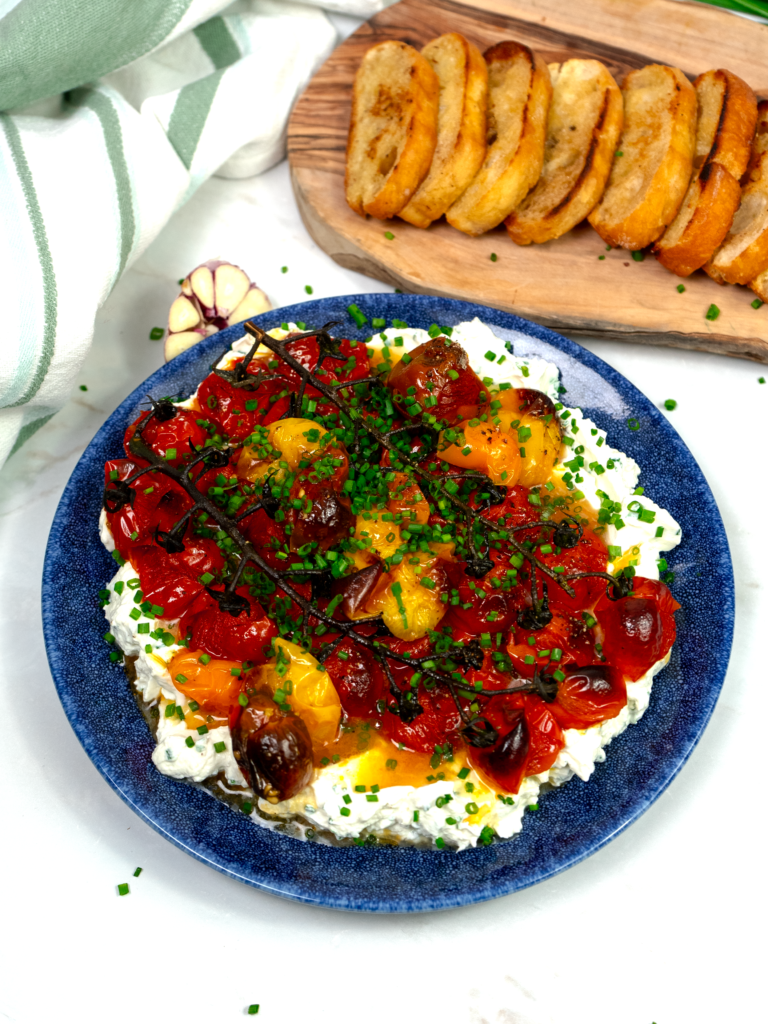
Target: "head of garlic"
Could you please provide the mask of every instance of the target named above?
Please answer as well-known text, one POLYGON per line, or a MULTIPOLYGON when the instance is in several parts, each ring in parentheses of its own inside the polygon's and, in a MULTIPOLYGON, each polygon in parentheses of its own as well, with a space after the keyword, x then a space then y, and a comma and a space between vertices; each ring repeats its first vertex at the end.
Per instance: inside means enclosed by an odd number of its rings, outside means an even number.
POLYGON ((213 333, 267 311, 272 308, 266 295, 241 268, 223 261, 210 260, 195 268, 181 283, 181 293, 171 305, 168 318, 168 330, 165 343, 165 358, 166 362, 213 333))

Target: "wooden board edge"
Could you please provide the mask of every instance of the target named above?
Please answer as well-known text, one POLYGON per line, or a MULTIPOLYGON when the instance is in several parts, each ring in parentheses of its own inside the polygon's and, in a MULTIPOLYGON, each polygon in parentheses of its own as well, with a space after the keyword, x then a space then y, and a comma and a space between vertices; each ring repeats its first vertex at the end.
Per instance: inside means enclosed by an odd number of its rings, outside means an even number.
MULTIPOLYGON (((525 318, 551 329, 578 336, 664 346, 731 356, 768 364, 768 341, 758 337, 738 338, 727 335, 640 330, 633 326, 615 322, 591 321, 583 317, 552 316, 526 313, 525 318)), ((418 283, 390 268, 378 263, 364 250, 327 223, 316 218, 314 209, 304 194, 297 169, 291 166, 291 180, 299 212, 306 229, 317 245, 339 265, 409 293, 427 294, 477 303, 476 297, 441 290, 437 288, 423 288, 418 283)), ((523 316, 519 308, 501 303, 496 308, 514 315, 523 316)))

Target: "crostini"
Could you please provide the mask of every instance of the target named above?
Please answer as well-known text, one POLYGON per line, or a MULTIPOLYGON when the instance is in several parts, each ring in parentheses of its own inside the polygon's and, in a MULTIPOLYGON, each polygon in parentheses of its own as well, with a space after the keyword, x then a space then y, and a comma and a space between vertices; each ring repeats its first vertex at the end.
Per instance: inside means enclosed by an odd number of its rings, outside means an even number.
POLYGON ((394 217, 410 200, 429 171, 436 145, 439 86, 437 76, 428 60, 412 47, 404 42, 388 40, 370 48, 364 56, 355 78, 350 129, 347 148, 345 185, 347 202, 356 213, 382 219, 394 217))
POLYGON ((725 69, 706 71, 694 81, 698 103, 696 146, 693 175, 680 210, 654 247, 653 253, 662 265, 679 276, 686 277, 704 265, 724 240, 739 205, 741 192, 739 182, 748 164, 757 116, 757 103, 753 91, 742 79, 725 69))
POLYGON ((740 204, 723 244, 704 267, 707 274, 719 283, 750 284, 768 268, 768 101, 762 101, 758 106, 757 125, 748 167, 744 176, 740 204))
POLYGON ((608 244, 632 250, 644 248, 656 240, 676 215, 684 197, 692 172, 696 130, 697 103, 695 89, 679 69, 659 64, 652 64, 628 73, 622 85, 624 104, 624 125, 605 193, 588 218, 591 225, 608 244))
POLYGON ((542 58, 523 45, 512 41, 503 41, 485 52, 489 76, 488 107, 488 149, 483 165, 465 192, 447 211, 446 219, 455 228, 473 236, 480 235, 501 223, 521 201, 538 180, 543 165, 548 111, 552 93, 552 87, 548 67, 542 58))
POLYGON ((549 111, 544 163, 541 176, 537 184, 505 221, 509 234, 517 244, 542 243, 561 236, 585 218, 599 201, 607 182, 623 123, 623 101, 621 92, 612 75, 600 61, 588 59, 573 59, 561 64, 549 64, 554 96, 549 111))
POLYGON ((399 214, 401 218, 418 227, 424 228, 437 219, 462 195, 481 167, 486 153, 488 70, 480 50, 458 33, 447 33, 428 43, 421 51, 436 73, 439 83, 439 107, 437 127, 437 142, 429 173, 415 194, 399 214))

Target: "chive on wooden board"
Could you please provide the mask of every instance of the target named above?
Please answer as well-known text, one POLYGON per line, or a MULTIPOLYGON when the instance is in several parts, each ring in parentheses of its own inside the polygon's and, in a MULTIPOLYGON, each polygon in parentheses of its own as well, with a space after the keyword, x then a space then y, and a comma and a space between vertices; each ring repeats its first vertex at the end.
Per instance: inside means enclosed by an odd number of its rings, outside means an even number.
POLYGON ((501 227, 479 238, 470 238, 441 221, 423 231, 395 218, 387 222, 361 218, 347 207, 344 195, 344 164, 353 79, 363 53, 372 45, 386 39, 401 39, 418 48, 439 34, 456 30, 483 49, 507 37, 527 44, 550 61, 589 56, 602 60, 619 82, 626 71, 654 62, 676 65, 692 78, 707 69, 723 67, 741 76, 761 98, 768 97, 768 28, 707 5, 666 0, 475 0, 403 0, 372 18, 339 46, 314 77, 295 107, 288 126, 288 150, 294 191, 303 220, 315 241, 339 264, 410 292, 426 293, 483 303, 571 333, 702 350, 768 362, 768 304, 757 310, 750 306, 756 295, 746 287, 716 285, 701 270, 684 281, 685 293, 676 291, 681 281, 650 257, 637 263, 626 250, 609 250, 586 223, 561 238, 542 245, 516 246, 501 227), (711 303, 721 310, 716 320, 705 319, 711 303))

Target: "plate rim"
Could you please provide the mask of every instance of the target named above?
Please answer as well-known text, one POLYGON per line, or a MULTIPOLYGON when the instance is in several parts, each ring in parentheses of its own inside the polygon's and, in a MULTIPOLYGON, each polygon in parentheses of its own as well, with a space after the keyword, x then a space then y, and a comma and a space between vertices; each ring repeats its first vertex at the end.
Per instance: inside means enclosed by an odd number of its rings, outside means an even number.
MULTIPOLYGON (((631 389, 644 405, 643 413, 650 415, 697 470, 709 496, 714 520, 707 524, 717 535, 721 569, 727 577, 723 600, 723 632, 720 643, 727 647, 728 657, 720 660, 713 673, 705 707, 701 707, 683 752, 677 751, 676 762, 653 792, 642 792, 634 801, 630 812, 612 831, 541 871, 530 870, 524 878, 514 876, 495 883, 493 892, 484 888, 422 900, 396 897, 381 899, 318 896, 295 885, 284 890, 233 869, 197 845, 181 840, 164 824, 147 813, 116 772, 113 778, 88 728, 73 708, 73 697, 67 685, 66 656, 60 648, 53 610, 57 584, 53 576, 60 554, 59 539, 69 520, 68 507, 82 485, 80 478, 93 446, 116 424, 125 425, 127 417, 145 396, 148 385, 198 360, 202 354, 222 349, 243 333, 239 324, 207 339, 160 368, 133 390, 105 420, 78 460, 59 500, 46 547, 42 585, 42 614, 46 651, 54 683, 69 723, 90 760, 112 789, 154 830, 200 862, 260 890, 304 904, 342 910, 383 913, 407 913, 440 910, 477 903, 522 890, 561 873, 600 850, 634 823, 665 791, 686 764, 709 723, 722 690, 732 648, 734 621, 734 586, 732 562, 725 527, 712 491, 700 466, 672 424, 634 384, 598 356, 551 329, 494 308, 442 297, 372 292, 316 299, 274 309, 252 319, 264 323, 305 320, 313 308, 333 302, 345 308, 354 303, 364 309, 384 300, 424 306, 449 306, 456 315, 452 321, 442 316, 443 322, 457 323, 468 318, 460 310, 482 310, 481 320, 506 330, 516 330, 551 345, 596 372, 606 383, 631 389), (509 326, 488 320, 488 315, 512 322, 509 326)), ((437 865, 442 857, 463 857, 464 853, 400 849, 386 852, 397 856, 427 853, 437 865)), ((371 853, 351 848, 349 854, 371 853)))

